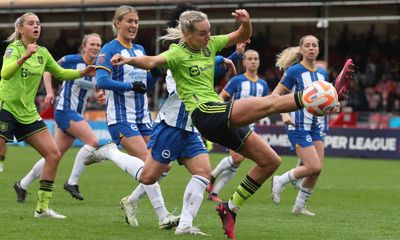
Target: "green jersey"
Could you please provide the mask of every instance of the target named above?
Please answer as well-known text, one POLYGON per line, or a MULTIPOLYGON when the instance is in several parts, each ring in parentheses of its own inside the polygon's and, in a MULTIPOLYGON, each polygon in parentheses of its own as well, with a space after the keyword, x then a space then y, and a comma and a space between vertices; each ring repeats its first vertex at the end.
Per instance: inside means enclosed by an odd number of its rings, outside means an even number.
POLYGON ((176 88, 179 96, 184 103, 187 110, 191 113, 199 104, 207 102, 220 102, 222 101, 214 89, 214 68, 216 52, 220 51, 222 49, 227 45, 228 39, 228 35, 212 36, 206 48, 197 51, 189 48, 186 44, 172 44, 168 50, 160 54, 162 56, 166 59, 166 67, 171 70, 174 79, 176 83, 176 88))
POLYGON ((18 40, 8 45, 3 58, 3 66, 1 72, 2 79, 0 82, 0 108, 9 111, 21 124, 29 124, 37 121, 40 117, 37 111, 34 101, 44 70, 49 72, 58 79, 71 80, 81 77, 80 76, 79 70, 63 69, 56 62, 45 47, 38 46, 37 52, 33 54, 20 66, 17 64, 17 60, 25 53, 26 48, 21 40, 18 40))

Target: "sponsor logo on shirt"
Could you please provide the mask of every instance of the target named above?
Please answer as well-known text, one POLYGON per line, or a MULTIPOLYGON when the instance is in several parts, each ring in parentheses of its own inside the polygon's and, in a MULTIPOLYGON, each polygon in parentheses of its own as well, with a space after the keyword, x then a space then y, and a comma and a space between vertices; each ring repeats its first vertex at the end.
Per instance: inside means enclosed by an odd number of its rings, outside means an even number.
POLYGON ((5 58, 6 58, 10 57, 13 51, 13 48, 10 48, 6 50, 5 53, 5 58))
POLYGON ((200 75, 200 70, 198 66, 196 65, 197 66, 193 66, 189 67, 189 71, 191 77, 200 75))
POLYGON ((103 64, 105 61, 105 54, 99 54, 98 58, 97 59, 97 64, 103 64))
POLYGON ((34 75, 34 74, 27 69, 26 68, 22 68, 21 71, 21 76, 24 78, 34 75))
POLYGON ((204 56, 209 57, 210 57, 211 53, 208 47, 207 46, 204 50, 203 48, 203 52, 204 56))

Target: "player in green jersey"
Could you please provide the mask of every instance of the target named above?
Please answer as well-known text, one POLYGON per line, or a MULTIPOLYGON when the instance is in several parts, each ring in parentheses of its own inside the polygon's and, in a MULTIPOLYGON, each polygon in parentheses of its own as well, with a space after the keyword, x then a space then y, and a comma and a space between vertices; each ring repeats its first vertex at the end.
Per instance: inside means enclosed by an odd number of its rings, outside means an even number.
POLYGON ((61 158, 61 154, 45 124, 40 117, 35 105, 34 100, 44 71, 48 71, 58 79, 71 80, 88 75, 93 75, 95 71, 94 66, 89 66, 83 70, 78 70, 64 69, 59 66, 45 47, 39 46, 35 43, 40 36, 41 28, 39 18, 33 13, 29 12, 24 14, 15 21, 15 32, 6 40, 11 43, 7 46, 3 59, 3 64, 1 72, 0 91, 0 149, 4 146, 6 142, 13 141, 14 137, 19 141, 25 140, 28 143, 46 160, 41 175, 37 206, 34 215, 37 218, 48 217, 62 219, 66 217, 49 208, 49 202, 52 195, 52 191, 56 174, 58 163, 61 158))
MULTIPOLYGON (((260 188, 263 182, 274 173, 281 163, 280 156, 258 135, 249 129, 248 125, 273 113, 284 112, 290 112, 304 107, 302 92, 281 96, 272 96, 245 98, 234 101, 223 103, 214 90, 214 61, 216 53, 222 49, 247 40, 251 37, 252 30, 249 13, 245 10, 241 9, 233 11, 232 15, 240 24, 239 29, 227 35, 210 36, 210 24, 205 13, 194 11, 188 11, 183 13, 180 18, 178 27, 167 29, 168 34, 160 38, 166 40, 180 40, 178 44, 172 44, 168 50, 157 56, 144 56, 129 58, 116 54, 110 61, 115 65, 127 64, 144 69, 150 69, 163 66, 169 68, 176 82, 178 93, 190 114, 194 125, 204 137, 239 153, 245 157, 254 161, 257 165, 251 169, 236 190, 228 202, 224 202, 217 206, 217 210, 221 218, 225 232, 229 238, 234 238, 234 228, 236 215, 243 203, 260 188)), ((146 175, 158 167, 156 162, 146 162, 139 180, 148 183, 146 175)), ((211 171, 203 173, 210 180, 211 171)), ((204 165, 202 169, 207 169, 204 165)))

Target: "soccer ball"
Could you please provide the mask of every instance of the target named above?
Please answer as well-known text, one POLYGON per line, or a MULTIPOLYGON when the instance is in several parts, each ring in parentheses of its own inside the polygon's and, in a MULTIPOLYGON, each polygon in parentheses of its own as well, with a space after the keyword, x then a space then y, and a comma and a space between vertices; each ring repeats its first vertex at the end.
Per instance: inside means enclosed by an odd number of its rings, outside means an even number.
POLYGON ((325 81, 319 80, 314 82, 306 88, 303 92, 302 101, 305 109, 312 114, 316 116, 323 116, 329 114, 333 110, 335 106, 338 102, 338 96, 335 87, 331 84, 325 81))

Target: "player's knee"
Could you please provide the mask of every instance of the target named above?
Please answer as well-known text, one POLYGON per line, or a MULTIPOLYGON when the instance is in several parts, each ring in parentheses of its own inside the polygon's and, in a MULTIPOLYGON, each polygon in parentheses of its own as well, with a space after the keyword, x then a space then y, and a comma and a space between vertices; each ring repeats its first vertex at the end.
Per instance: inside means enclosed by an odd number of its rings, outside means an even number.
POLYGON ((278 169, 282 162, 281 156, 280 158, 277 154, 276 156, 270 158, 268 164, 270 167, 271 168, 278 169))
POLYGON ((61 153, 58 148, 54 148, 47 152, 45 156, 43 156, 45 159, 51 162, 58 163, 61 159, 61 153))
POLYGON ((270 157, 267 161, 263 161, 260 165, 259 163, 258 165, 263 168, 274 169, 274 170, 278 169, 281 164, 281 158, 277 155, 272 157, 270 157))
POLYGON ((272 166, 276 169, 278 169, 281 164, 282 161, 280 157, 278 156, 274 157, 276 158, 272 158, 271 163, 272 166))
POLYGON ((239 167, 242 162, 244 161, 245 157, 241 156, 241 157, 232 158, 232 160, 233 164, 237 167, 239 167))
POLYGON ((92 146, 90 147, 98 148, 99 144, 98 146, 98 142, 97 138, 92 138, 94 139, 89 139, 89 141, 85 144, 92 146))
POLYGON ((313 164, 309 166, 307 166, 308 171, 309 169, 309 174, 313 174, 318 175, 320 174, 322 168, 321 164, 313 164))
POLYGON ((139 182, 146 185, 151 185, 157 182, 159 178, 160 177, 156 178, 155 176, 148 175, 147 173, 147 175, 142 173, 140 177, 139 182))

